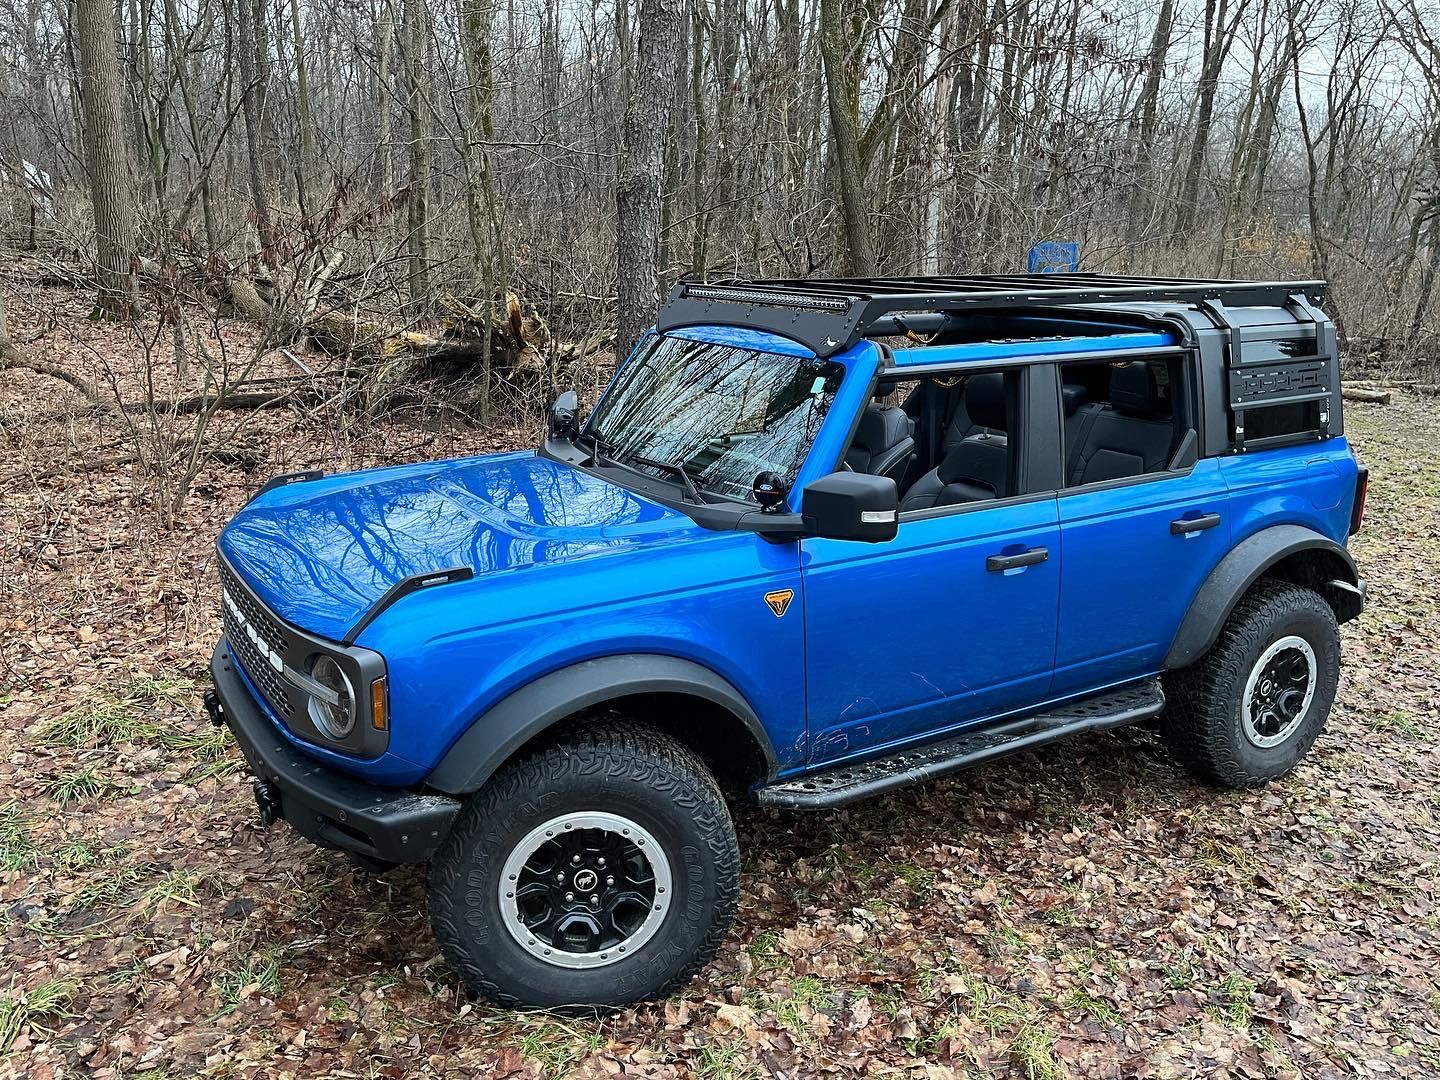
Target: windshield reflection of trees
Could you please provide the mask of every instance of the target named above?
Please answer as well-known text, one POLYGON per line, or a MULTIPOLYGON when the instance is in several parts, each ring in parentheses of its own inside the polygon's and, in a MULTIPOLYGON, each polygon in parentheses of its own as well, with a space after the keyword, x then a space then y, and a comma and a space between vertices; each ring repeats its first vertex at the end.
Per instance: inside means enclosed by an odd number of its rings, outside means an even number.
POLYGON ((255 515, 247 532, 233 539, 239 549, 249 548, 258 573, 293 583, 297 574, 306 576, 320 592, 362 604, 373 600, 377 589, 406 576, 464 564, 480 573, 528 563, 568 557, 625 545, 630 528, 661 518, 667 511, 614 485, 599 483, 582 473, 532 458, 489 467, 477 462, 410 479, 341 491, 314 503, 255 515))
POLYGON ((591 418, 591 429, 613 445, 620 459, 635 455, 670 464, 682 464, 710 490, 747 499, 756 473, 773 469, 792 482, 838 389, 842 369, 830 362, 761 352, 744 348, 672 337, 651 339, 651 348, 626 368, 591 418), (823 388, 814 393, 819 378, 823 388))

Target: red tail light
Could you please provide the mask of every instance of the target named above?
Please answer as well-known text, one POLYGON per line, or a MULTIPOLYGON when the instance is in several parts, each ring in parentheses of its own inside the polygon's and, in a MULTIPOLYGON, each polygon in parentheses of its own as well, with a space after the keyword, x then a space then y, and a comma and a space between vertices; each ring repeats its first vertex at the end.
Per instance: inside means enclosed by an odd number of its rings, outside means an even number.
POLYGON ((1368 488, 1369 471, 1367 467, 1361 466, 1358 471, 1354 499, 1352 506, 1349 534, 1354 535, 1359 532, 1363 524, 1368 488))

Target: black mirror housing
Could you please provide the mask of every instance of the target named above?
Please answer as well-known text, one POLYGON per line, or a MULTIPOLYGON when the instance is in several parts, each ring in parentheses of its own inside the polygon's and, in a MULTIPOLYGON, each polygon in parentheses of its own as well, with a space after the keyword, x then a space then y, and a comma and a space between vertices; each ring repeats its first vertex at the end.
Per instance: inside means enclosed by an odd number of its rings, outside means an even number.
POLYGON ((562 392, 551 405, 548 411, 548 430, 551 438, 572 439, 579 432, 579 407, 578 396, 574 390, 562 392))
POLYGON ((840 540, 854 540, 875 543, 891 540, 897 535, 899 494, 895 481, 890 478, 855 472, 835 472, 816 481, 804 488, 802 506, 803 529, 807 535, 840 540))

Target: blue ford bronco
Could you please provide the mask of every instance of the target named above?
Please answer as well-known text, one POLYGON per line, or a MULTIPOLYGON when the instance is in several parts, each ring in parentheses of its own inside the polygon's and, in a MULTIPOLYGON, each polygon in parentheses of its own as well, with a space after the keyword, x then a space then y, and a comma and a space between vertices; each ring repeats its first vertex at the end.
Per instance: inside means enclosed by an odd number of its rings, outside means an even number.
POLYGON ((726 796, 783 808, 829 808, 1072 735, 1151 719, 1175 757, 1200 779, 1231 788, 1252 788, 1292 770, 1318 737, 1336 696, 1340 624, 1361 612, 1366 590, 1345 545, 1361 524, 1367 476, 1345 440, 1334 327, 1321 310, 1324 284, 1170 280, 1058 274, 1039 276, 681 283, 587 417, 569 392, 551 406, 547 438, 534 450, 328 476, 309 472, 272 479, 218 538, 224 636, 214 652, 208 713, 231 729, 250 765, 260 815, 373 868, 429 861, 429 910, 439 947, 470 989, 501 1003, 558 1008, 612 1007, 673 992, 712 957, 735 912, 741 863, 726 796))

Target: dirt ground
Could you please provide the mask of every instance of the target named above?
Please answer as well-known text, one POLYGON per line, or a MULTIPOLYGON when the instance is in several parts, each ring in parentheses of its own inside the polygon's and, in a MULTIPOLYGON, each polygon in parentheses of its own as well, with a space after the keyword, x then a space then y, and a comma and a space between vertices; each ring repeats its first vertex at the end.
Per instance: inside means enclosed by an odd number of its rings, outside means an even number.
MULTIPOLYGON (((1298 772, 1258 793, 1216 793, 1181 776, 1149 733, 1127 730, 1044 749, 842 812, 802 815, 736 808, 745 861, 741 911, 718 957, 680 997, 597 1021, 560 1020, 469 1003, 431 942, 420 869, 375 878, 279 829, 259 830, 239 753, 200 717, 205 665, 218 631, 213 545, 217 529, 268 473, 477 452, 526 441, 524 432, 454 433, 407 418, 336 425, 333 417, 284 411, 222 415, 197 483, 174 528, 160 528, 127 423, 81 412, 68 387, 29 373, 3 373, 0 392, 0 1073, 24 1076, 759 1076, 1077 1077, 1184 1076, 1426 1077, 1440 1073, 1440 766, 1436 739, 1440 622, 1440 403, 1403 397, 1388 406, 1347 405, 1350 434, 1373 475, 1367 528, 1353 545, 1373 596, 1365 616, 1344 628, 1344 680, 1331 724, 1298 772), (225 450, 246 447, 249 473, 225 450)), ((134 341, 81 323, 85 298, 11 311, 17 338, 123 393, 136 368, 134 341)))

